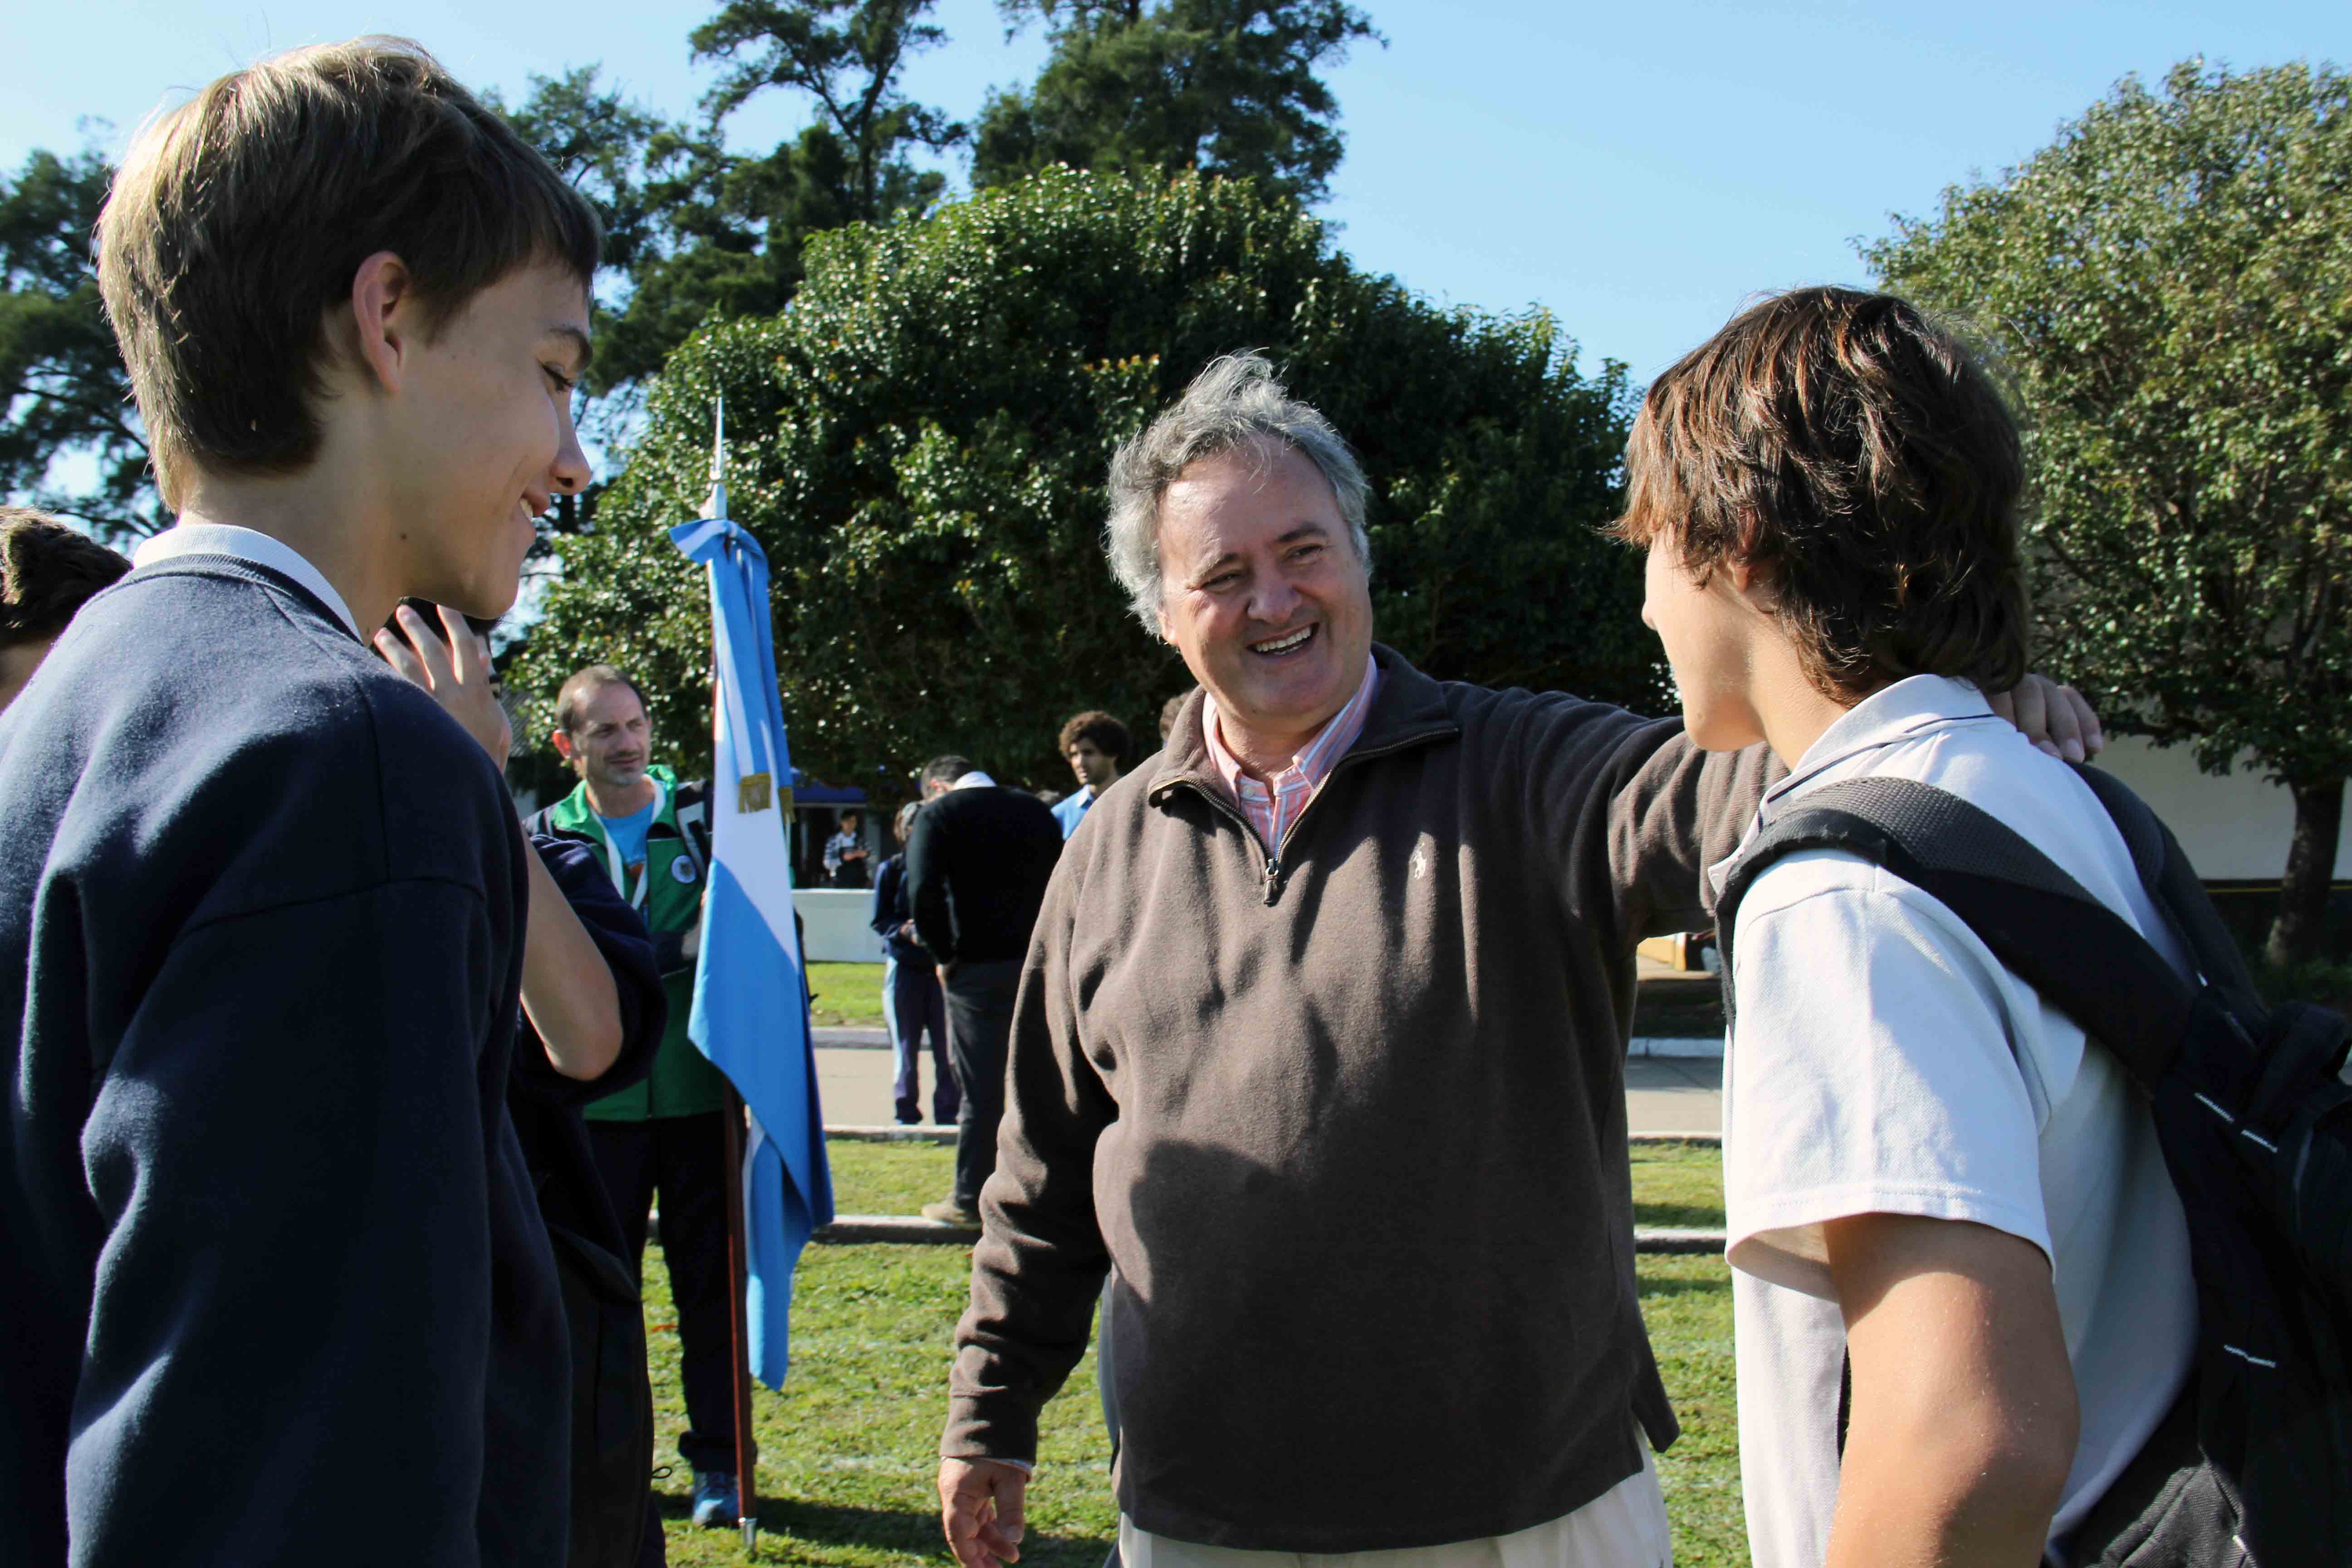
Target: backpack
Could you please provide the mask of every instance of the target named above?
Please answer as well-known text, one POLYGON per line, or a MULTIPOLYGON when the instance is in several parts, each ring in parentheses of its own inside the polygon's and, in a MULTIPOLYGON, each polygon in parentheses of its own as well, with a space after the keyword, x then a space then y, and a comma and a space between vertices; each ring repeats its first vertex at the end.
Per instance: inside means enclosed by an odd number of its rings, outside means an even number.
POLYGON ((1762 869, 1795 850, 1829 847, 1861 856, 1937 899, 2039 994, 2115 1055, 2149 1100, 2162 1154, 2186 1212, 2200 1315, 2197 1357, 2179 1407, 2069 1540, 2074 1562, 2133 1568, 2252 1562, 2260 1568, 2345 1568, 2352 1560, 2352 1086, 2339 1079, 2347 1056, 2345 1019, 2315 1005, 2263 1005, 2242 958, 2169 830, 2111 774, 2077 768, 2124 837, 2148 895, 2172 928, 2199 978, 2185 981, 2143 937, 2013 830, 1957 795, 1911 780, 1866 778, 1819 787, 1763 831, 1732 868, 1717 910, 1727 1018, 1733 1016, 1732 958, 1738 905, 1762 869))

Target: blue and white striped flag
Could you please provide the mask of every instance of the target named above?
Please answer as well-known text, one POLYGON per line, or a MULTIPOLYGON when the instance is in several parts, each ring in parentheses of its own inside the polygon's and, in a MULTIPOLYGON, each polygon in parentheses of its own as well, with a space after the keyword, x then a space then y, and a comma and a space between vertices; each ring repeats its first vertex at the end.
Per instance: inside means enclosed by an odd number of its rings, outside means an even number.
POLYGON ((814 1230, 834 1217, 792 886, 786 827, 793 777, 774 670, 765 555, 751 535, 726 518, 725 487, 716 472, 706 519, 670 531, 677 548, 709 569, 716 663, 714 763, 709 799, 712 854, 689 1029, 693 1043, 731 1080, 751 1112, 744 1167, 750 1366, 761 1382, 780 1389, 789 1366, 789 1310, 796 1260, 814 1230))

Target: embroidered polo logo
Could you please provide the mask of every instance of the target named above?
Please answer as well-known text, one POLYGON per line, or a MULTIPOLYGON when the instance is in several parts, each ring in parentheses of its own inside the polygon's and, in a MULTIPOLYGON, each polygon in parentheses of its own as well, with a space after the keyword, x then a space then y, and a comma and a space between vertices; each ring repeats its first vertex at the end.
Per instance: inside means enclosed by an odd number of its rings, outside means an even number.
POLYGON ((1411 875, 1414 880, 1426 880, 1431 874, 1432 865, 1427 845, 1417 846, 1409 861, 1411 875))

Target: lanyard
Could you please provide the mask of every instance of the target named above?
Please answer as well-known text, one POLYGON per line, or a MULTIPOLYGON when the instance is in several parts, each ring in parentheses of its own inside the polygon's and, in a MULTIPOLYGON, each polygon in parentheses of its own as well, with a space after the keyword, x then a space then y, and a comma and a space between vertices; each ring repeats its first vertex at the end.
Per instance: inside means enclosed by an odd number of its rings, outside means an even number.
POLYGON ((606 846, 610 878, 614 887, 634 909, 642 910, 646 903, 650 879, 651 826, 659 821, 667 794, 659 780, 648 778, 657 791, 647 826, 648 833, 644 858, 635 892, 627 887, 625 869, 619 848, 609 829, 599 823, 606 846))

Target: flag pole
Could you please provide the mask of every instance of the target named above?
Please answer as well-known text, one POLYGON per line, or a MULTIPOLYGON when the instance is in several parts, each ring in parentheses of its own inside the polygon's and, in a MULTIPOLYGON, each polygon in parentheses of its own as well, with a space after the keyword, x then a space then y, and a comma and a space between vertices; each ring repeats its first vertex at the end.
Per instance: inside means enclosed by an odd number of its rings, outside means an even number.
POLYGON ((724 1137, 727 1165, 727 1210, 730 1341, 733 1350, 733 1419, 741 1543, 747 1555, 756 1551, 757 1525, 746 1300, 748 1258, 743 1184, 744 1104, 730 1080, 725 1091, 724 1137))
MULTIPOLYGON (((758 1527, 747 1309, 748 1254, 744 1180, 745 1104, 730 1079, 725 1087, 724 1121, 730 1317, 733 1394, 733 1432, 740 1540, 746 1556, 755 1553, 758 1527)), ((722 393, 715 414, 710 498, 704 510, 707 517, 724 520, 728 511, 724 476, 724 415, 722 393)), ((713 626, 710 671, 715 712, 720 691, 717 628, 713 626)))

